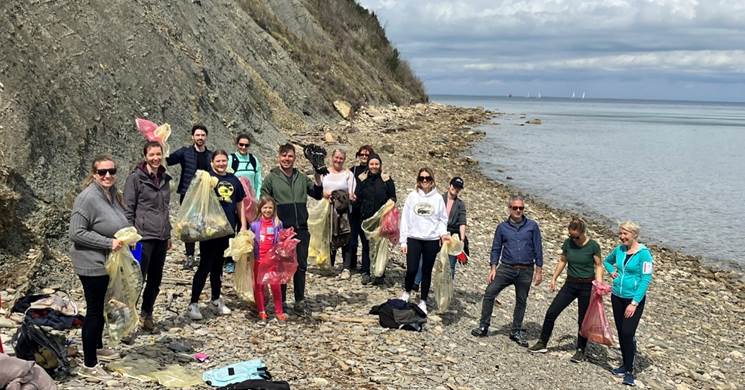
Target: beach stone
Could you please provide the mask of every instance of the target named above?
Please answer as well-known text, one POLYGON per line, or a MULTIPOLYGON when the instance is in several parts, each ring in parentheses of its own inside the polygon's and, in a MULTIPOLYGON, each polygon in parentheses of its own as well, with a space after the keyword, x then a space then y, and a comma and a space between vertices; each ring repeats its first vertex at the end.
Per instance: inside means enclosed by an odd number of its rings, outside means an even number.
POLYGON ((333 102, 333 105, 336 110, 342 118, 346 120, 350 118, 352 113, 352 107, 350 103, 346 101, 342 100, 337 100, 333 102))

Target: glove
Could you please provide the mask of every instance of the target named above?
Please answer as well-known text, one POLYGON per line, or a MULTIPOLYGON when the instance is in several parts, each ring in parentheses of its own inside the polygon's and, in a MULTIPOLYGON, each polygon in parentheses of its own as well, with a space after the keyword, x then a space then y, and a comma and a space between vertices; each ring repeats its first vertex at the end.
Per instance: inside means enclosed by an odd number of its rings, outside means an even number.
POLYGON ((460 265, 466 265, 468 262, 468 256, 463 252, 462 252, 456 256, 456 259, 460 265))

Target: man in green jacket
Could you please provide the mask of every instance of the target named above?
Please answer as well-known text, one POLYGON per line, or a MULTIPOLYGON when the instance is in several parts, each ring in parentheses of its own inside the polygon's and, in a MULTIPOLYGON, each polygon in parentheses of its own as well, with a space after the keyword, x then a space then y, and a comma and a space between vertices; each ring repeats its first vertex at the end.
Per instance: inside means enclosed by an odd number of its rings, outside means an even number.
MULTIPOLYGON (((282 223, 284 228, 293 227, 297 234, 296 238, 300 241, 297 247, 297 255, 298 267, 293 279, 295 301, 294 310, 295 314, 302 315, 306 313, 307 306, 304 301, 305 283, 310 236, 307 222, 308 218, 307 199, 309 195, 316 199, 321 199, 323 194, 320 175, 316 173, 313 180, 294 167, 296 156, 295 148, 291 143, 279 146, 278 157, 279 166, 272 169, 263 181, 261 189, 261 196, 268 195, 275 199, 277 207, 277 214, 282 223)), ((283 303, 286 299, 286 285, 282 285, 283 303)))

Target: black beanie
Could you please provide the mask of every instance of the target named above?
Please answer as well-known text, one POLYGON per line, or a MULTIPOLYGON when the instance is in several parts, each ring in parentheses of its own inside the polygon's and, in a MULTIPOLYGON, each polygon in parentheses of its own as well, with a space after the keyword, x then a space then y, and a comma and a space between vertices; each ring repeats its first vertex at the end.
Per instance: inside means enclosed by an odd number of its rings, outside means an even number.
POLYGON ((375 153, 371 153, 368 157, 368 163, 369 165, 369 161, 373 159, 377 159, 381 164, 382 166, 382 160, 379 155, 375 153))

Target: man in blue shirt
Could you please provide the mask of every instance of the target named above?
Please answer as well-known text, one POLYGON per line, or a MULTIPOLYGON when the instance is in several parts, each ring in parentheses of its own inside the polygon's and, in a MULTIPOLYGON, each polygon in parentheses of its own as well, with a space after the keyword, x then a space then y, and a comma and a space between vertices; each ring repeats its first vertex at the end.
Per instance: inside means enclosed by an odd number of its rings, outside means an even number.
POLYGON ((509 218, 497 226, 494 237, 491 252, 491 268, 487 279, 489 283, 486 289, 482 304, 482 312, 479 327, 472 330, 471 335, 485 338, 488 334, 488 330, 495 300, 499 293, 507 286, 514 285, 516 292, 516 301, 513 315, 512 330, 509 338, 522 346, 527 348, 528 344, 522 324, 527 304, 527 299, 532 280, 537 287, 542 281, 542 270, 543 260, 541 236, 538 224, 524 216, 524 198, 518 195, 512 195, 508 202, 509 218))

